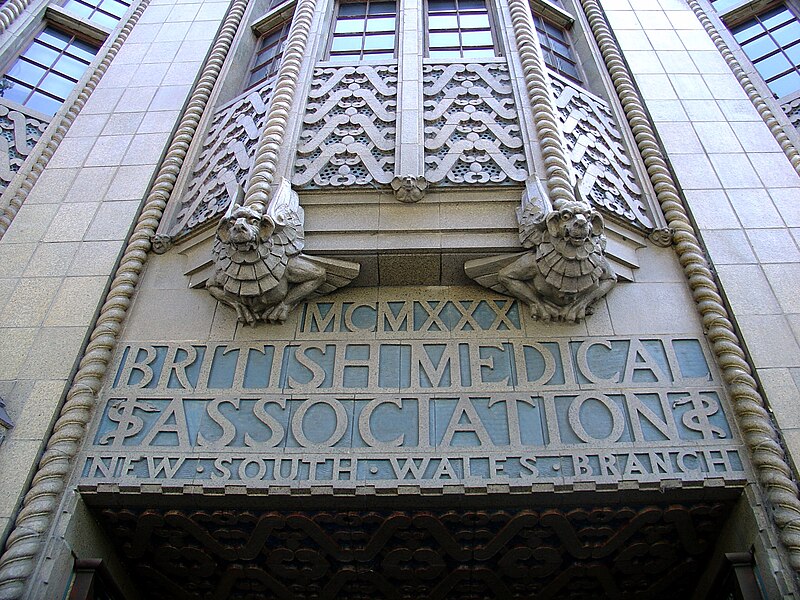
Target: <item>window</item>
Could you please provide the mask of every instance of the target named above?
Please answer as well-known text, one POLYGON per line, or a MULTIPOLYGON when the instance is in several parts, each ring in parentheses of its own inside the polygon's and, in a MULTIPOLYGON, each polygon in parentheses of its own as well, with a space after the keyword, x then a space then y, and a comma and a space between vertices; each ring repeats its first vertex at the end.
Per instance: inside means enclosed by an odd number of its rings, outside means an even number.
POLYGON ((357 61, 364 59, 393 59, 396 42, 397 11, 395 2, 383 2, 368 0, 364 2, 344 2, 339 5, 337 17, 334 26, 329 56, 330 61, 344 62, 357 61))
POLYGON ((78 39, 73 35, 48 27, 39 34, 8 70, 3 78, 1 96, 7 99, 24 105, 48 115, 55 114, 93 59, 99 49, 78 39))
POLYGON ((534 14, 533 18, 536 30, 541 44, 544 60, 548 67, 580 84, 581 78, 577 66, 577 62, 571 48, 565 31, 534 14))
POLYGON ((429 0, 427 9, 428 27, 428 57, 437 59, 448 58, 469 58, 492 57, 497 55, 493 37, 489 12, 484 0, 429 0))
POLYGON ((246 87, 249 88, 270 78, 276 74, 279 69, 285 43, 288 37, 292 19, 287 19, 284 23, 272 29, 262 36, 258 41, 252 67, 250 71, 246 87))
POLYGON ((123 0, 67 0, 63 7, 78 16, 110 29, 114 28, 130 6, 130 3, 123 0))
POLYGON ((779 7, 762 14, 731 29, 732 34, 776 97, 785 96, 800 89, 800 22, 784 4, 779 7))

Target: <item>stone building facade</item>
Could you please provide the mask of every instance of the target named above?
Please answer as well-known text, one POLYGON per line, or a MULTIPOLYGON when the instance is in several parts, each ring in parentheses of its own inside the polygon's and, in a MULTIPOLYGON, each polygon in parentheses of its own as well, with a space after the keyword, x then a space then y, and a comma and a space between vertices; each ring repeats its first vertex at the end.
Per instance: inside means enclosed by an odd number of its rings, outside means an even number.
POLYGON ((397 0, 137 0, 8 0, 0 6, 2 193, 0 200, 0 598, 798 598, 800 503, 796 481, 800 444, 800 160, 797 122, 800 81, 800 7, 792 0, 397 0))

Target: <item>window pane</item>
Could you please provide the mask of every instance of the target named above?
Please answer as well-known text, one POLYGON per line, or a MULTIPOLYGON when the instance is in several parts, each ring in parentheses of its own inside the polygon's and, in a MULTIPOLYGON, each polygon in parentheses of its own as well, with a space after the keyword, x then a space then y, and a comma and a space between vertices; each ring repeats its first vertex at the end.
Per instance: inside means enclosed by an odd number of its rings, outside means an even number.
POLYGON ((111 29, 115 28, 119 19, 102 12, 96 11, 90 18, 91 21, 101 26, 106 28, 111 29))
POLYGON ((33 109, 49 115, 55 114, 61 106, 61 101, 59 101, 44 95, 38 92, 34 92, 30 99, 27 100, 25 105, 33 109))
POLYGON ((773 38, 782 46, 787 46, 800 40, 800 22, 794 21, 771 32, 773 38))
POLYGON ((458 33, 450 32, 445 33, 431 33, 429 37, 430 47, 435 47, 439 48, 444 47, 459 47, 459 37, 458 33))
POLYGON ((429 12, 448 11, 456 11, 456 4, 455 0, 429 0, 428 7, 429 12))
POLYGON ((431 31, 436 30, 449 30, 458 28, 458 18, 454 15, 441 15, 437 16, 429 16, 429 27, 431 31))
POLYGON ((759 72, 765 79, 769 79, 791 68, 792 66, 788 59, 781 52, 759 61, 756 65, 759 72))
POLYGON ((458 5, 460 10, 476 10, 474 9, 486 10, 486 6, 484 0, 459 0, 458 5))
POLYGON ((337 21, 334 31, 334 33, 352 33, 356 32, 359 33, 364 31, 364 19, 349 19, 345 20, 341 20, 337 21))
POLYGON ((374 35, 366 36, 364 44, 365 49, 394 49, 394 34, 389 35, 374 35))
POLYGON ((393 52, 390 53, 369 51, 364 53, 364 59, 375 60, 388 60, 394 58, 393 52))
POLYGON ((768 13, 760 18, 765 27, 769 29, 776 27, 778 25, 792 20, 792 15, 786 7, 781 7, 768 13))
POLYGON ((59 57, 59 52, 42 44, 34 43, 22 55, 36 62, 45 66, 50 66, 59 57))
POLYGON ((481 29, 489 29, 489 19, 487 14, 476 14, 474 15, 461 15, 460 22, 462 28, 481 29))
POLYGON ((51 28, 43 30, 37 37, 37 40, 39 40, 61 49, 65 48, 72 38, 70 36, 51 28))
POLYGON ((794 66, 800 66, 800 44, 796 44, 790 48, 786 49, 785 52, 794 66))
POLYGON ((474 58, 495 57, 494 48, 487 48, 485 49, 465 49, 463 52, 463 56, 466 58, 474 58))
POLYGON ((437 50, 431 49, 429 53, 430 58, 440 59, 459 58, 461 57, 461 52, 458 50, 437 50))
POLYGON ((493 43, 491 33, 488 31, 480 31, 476 32, 462 32, 462 41, 464 46, 486 46, 491 47, 493 43))
POLYGON ((340 37, 334 38, 331 48, 332 51, 346 51, 361 50, 362 36, 351 36, 349 37, 340 37))
POLYGON ((10 86, 3 90, 1 96, 9 100, 20 104, 24 104, 32 89, 17 82, 5 80, 6 84, 10 86))
POLYGON ((390 15, 395 14, 396 11, 394 2, 373 2, 369 4, 368 14, 371 16, 376 15, 390 15))
POLYGON ((338 13, 340 17, 345 16, 362 16, 366 15, 366 3, 342 3, 339 7, 339 11, 338 13))
POLYGON ((732 32, 735 38, 740 44, 764 32, 763 26, 757 20, 753 20, 747 22, 740 26, 733 29, 732 32))
POLYGON ((46 72, 46 69, 40 67, 19 59, 9 70, 7 74, 15 79, 32 84, 33 86, 37 85, 46 72))
POLYGON ((38 87, 62 99, 65 99, 73 89, 75 82, 52 72, 47 75, 38 87))
POLYGON ((768 86, 776 96, 781 97, 800 90, 800 75, 795 70, 769 83, 768 86))
POLYGON ((64 55, 58 60, 54 66, 54 69, 64 74, 72 77, 78 80, 85 70, 87 66, 86 64, 70 56, 64 55))
POLYGON ((98 49, 86 43, 74 39, 67 50, 67 53, 82 59, 89 63, 93 60, 98 50, 98 49))
POLYGON ((395 32, 395 17, 388 17, 374 18, 370 17, 367 22, 366 30, 369 32, 395 32))
POLYGON ((77 15, 81 17, 87 18, 94 12, 92 7, 90 7, 82 3, 71 0, 65 4, 64 8, 77 15))
POLYGON ((742 48, 747 55, 751 60, 756 60, 778 49, 778 45, 768 36, 765 35, 742 46, 742 48))

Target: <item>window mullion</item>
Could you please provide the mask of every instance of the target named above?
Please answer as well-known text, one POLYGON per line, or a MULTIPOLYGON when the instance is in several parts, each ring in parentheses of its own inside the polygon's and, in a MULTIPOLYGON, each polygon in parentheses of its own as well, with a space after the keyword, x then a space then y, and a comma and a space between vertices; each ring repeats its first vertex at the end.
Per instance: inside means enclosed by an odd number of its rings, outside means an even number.
POLYGON ((422 115, 422 54, 419 50, 424 44, 423 34, 424 0, 398 0, 398 12, 400 23, 398 34, 398 78, 397 147, 395 167, 395 175, 402 177, 421 177, 424 173, 424 147, 421 142, 424 138, 424 125, 422 115))

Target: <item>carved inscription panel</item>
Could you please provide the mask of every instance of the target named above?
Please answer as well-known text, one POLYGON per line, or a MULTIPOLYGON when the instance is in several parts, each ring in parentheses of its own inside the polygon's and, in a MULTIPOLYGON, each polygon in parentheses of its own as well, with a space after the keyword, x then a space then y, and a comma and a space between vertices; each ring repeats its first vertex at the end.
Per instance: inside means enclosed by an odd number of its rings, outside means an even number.
POLYGON ((416 297, 405 294, 395 301, 333 301, 309 303, 300 311, 293 339, 266 339, 258 342, 170 343, 130 343, 120 347, 111 379, 103 392, 104 407, 83 459, 84 484, 134 479, 139 482, 255 486, 420 486, 552 483, 566 485, 584 481, 615 484, 621 481, 654 482, 665 479, 699 481, 710 478, 739 482, 745 478, 739 444, 725 414, 722 390, 702 340, 690 336, 584 337, 534 337, 517 302, 496 295, 434 300, 420 292, 416 297))

